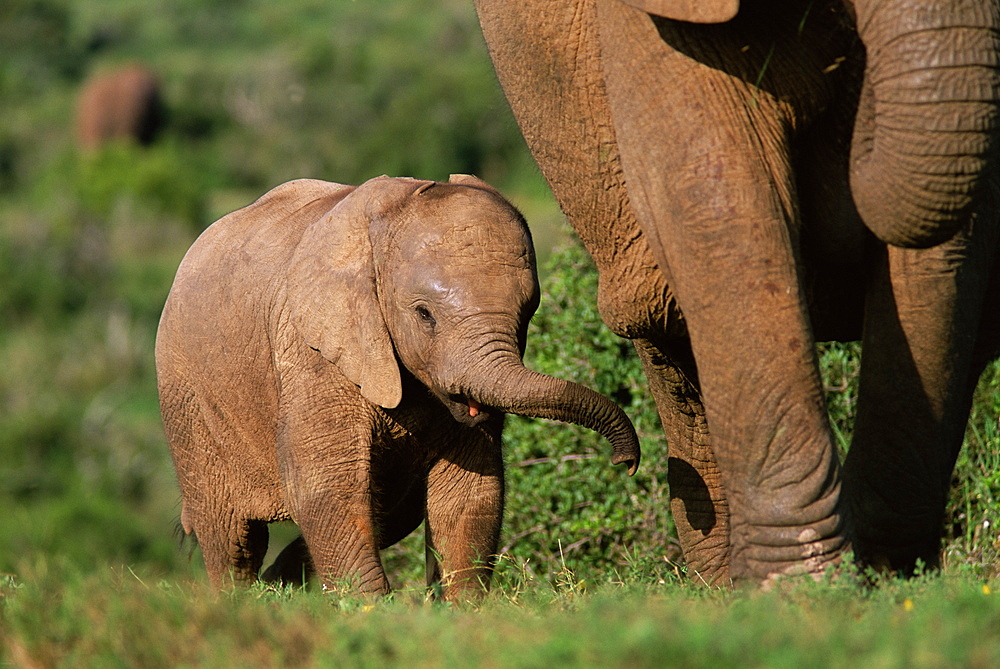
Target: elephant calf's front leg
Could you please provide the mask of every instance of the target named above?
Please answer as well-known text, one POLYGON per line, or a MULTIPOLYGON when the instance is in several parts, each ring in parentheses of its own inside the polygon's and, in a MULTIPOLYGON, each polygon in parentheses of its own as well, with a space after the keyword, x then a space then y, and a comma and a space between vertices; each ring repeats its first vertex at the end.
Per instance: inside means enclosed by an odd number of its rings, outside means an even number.
POLYGON ((360 494, 350 500, 333 494, 316 497, 296 520, 308 545, 315 571, 324 588, 347 586, 355 587, 362 593, 372 595, 386 595, 391 590, 379 555, 377 537, 368 499, 360 494))
POLYGON ((498 542, 503 509, 503 473, 498 438, 485 440, 456 449, 435 463, 428 474, 426 531, 428 586, 441 584, 445 601, 457 601, 480 598, 487 591, 492 574, 498 542))
MULTIPOLYGON (((389 594, 389 586, 379 555, 379 540, 373 509, 371 471, 371 421, 361 420, 346 429, 340 427, 342 406, 301 402, 297 406, 294 401, 297 396, 308 396, 310 387, 323 387, 319 382, 298 386, 296 378, 285 382, 291 402, 283 409, 280 421, 284 428, 279 436, 278 457, 283 476, 284 494, 290 514, 302 532, 317 576, 325 588, 353 584, 364 594, 389 594)), ((359 401, 355 411, 363 416, 368 407, 359 401)), ((323 374, 326 368, 316 367, 323 374)))

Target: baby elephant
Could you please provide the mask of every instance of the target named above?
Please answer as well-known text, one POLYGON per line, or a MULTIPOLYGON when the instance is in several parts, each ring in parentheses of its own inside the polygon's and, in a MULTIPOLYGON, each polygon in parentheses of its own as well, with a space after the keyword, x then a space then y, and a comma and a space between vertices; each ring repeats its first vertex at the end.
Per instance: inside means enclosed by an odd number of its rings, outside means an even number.
POLYGON ((493 189, 473 176, 453 176, 448 183, 381 177, 356 187, 302 179, 278 186, 251 205, 221 219, 203 233, 183 259, 163 312, 155 346, 161 410, 183 499, 181 522, 186 532, 197 534, 211 582, 218 587, 229 573, 238 581, 256 580, 267 546, 267 523, 291 519, 299 525, 313 565, 324 586, 350 578, 366 593, 387 593, 390 589, 378 554, 425 522, 429 584, 440 584, 447 600, 480 595, 488 586, 501 523, 504 489, 500 437, 504 412, 579 423, 601 433, 613 444, 612 462, 635 472, 641 454, 633 427, 618 406, 587 388, 527 370, 522 363, 527 325, 540 300, 532 244, 522 216, 493 189))

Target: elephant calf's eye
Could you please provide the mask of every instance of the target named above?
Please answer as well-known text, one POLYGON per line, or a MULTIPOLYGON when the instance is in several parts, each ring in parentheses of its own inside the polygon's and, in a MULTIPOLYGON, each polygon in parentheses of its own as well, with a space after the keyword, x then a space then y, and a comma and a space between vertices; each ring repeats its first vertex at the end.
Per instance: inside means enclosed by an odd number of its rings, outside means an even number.
POLYGON ((433 316, 430 312, 425 306, 421 305, 422 306, 417 306, 415 310, 418 316, 421 320, 432 328, 436 325, 436 321, 433 316))

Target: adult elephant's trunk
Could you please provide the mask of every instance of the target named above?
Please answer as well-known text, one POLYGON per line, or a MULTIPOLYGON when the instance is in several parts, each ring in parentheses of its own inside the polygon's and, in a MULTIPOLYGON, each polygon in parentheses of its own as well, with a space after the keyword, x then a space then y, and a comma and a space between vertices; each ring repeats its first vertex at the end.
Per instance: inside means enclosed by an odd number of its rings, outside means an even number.
POLYGON ((856 205, 866 225, 885 243, 909 247, 928 247, 948 239, 969 220, 972 205, 995 165, 998 141, 1000 82, 1000 8, 997 3, 978 0, 940 0, 915 2, 860 0, 855 3, 858 30, 867 52, 866 72, 853 145, 851 184, 856 205))
POLYGON ((634 428, 622 409, 605 397, 581 385, 535 372, 526 368, 517 361, 503 365, 496 377, 501 381, 478 388, 471 395, 477 401, 505 412, 578 424, 598 432, 610 441, 613 450, 611 460, 613 464, 626 464, 629 475, 635 474, 640 461, 640 448, 634 428))

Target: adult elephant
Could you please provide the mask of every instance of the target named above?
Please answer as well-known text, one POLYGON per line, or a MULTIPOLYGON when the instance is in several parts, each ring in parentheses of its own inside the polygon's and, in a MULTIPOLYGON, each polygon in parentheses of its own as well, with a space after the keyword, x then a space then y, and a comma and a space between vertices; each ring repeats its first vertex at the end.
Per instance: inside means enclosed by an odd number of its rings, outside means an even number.
POLYGON ((160 80, 155 73, 141 65, 134 64, 100 73, 89 79, 82 88, 77 102, 76 119, 76 132, 78 145, 84 150, 93 151, 111 141, 132 141, 144 145, 150 144, 162 127, 164 119, 160 80))
POLYGON ((976 381, 1000 343, 997 299, 997 160, 1000 77, 1000 7, 990 1, 857 2, 622 0, 476 0, 479 17, 497 73, 532 153, 600 271, 599 305, 603 321, 618 334, 635 340, 668 441, 672 509, 690 572, 706 582, 764 582, 784 574, 822 572, 851 548, 863 562, 894 570, 910 571, 918 560, 937 564, 944 504, 976 381), (840 465, 824 404, 814 342, 863 338, 864 353, 855 436, 844 466, 840 465))

